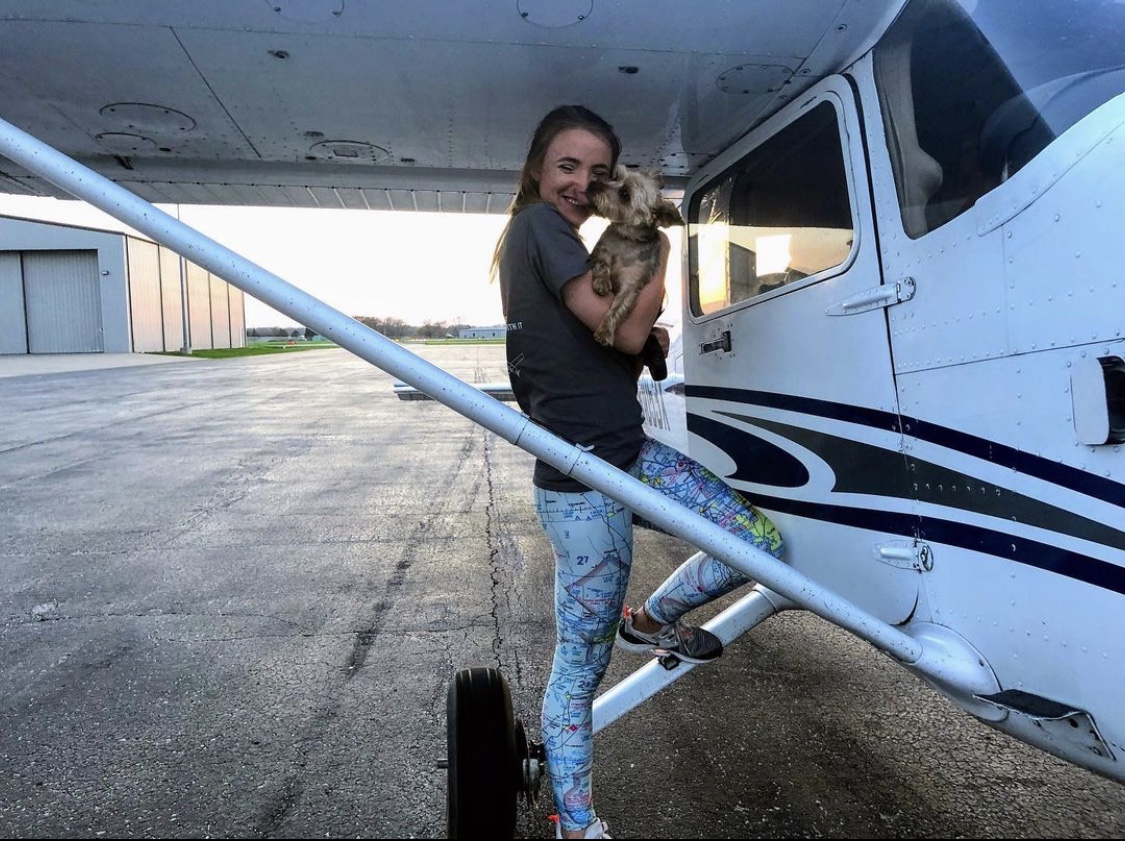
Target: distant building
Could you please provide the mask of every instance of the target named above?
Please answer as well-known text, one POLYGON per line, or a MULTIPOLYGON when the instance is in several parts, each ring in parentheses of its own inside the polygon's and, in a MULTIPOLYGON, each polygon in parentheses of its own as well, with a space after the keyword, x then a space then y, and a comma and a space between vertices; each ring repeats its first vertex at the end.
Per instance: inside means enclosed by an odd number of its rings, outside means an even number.
POLYGON ((506 337, 506 326, 500 325, 501 326, 462 328, 459 331, 459 338, 466 339, 502 339, 506 337))
POLYGON ((178 351, 185 345, 184 314, 186 308, 190 346, 194 349, 242 347, 245 343, 244 293, 200 267, 185 262, 185 275, 181 280, 181 260, 176 253, 149 240, 117 232, 0 216, 0 354, 23 354, 178 351), (187 308, 180 290, 186 291, 187 308))

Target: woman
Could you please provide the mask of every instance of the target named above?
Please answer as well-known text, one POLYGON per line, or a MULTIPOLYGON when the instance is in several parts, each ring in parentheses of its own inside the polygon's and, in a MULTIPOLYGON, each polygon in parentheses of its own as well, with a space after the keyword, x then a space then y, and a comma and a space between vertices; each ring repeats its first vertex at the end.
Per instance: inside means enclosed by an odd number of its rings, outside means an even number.
MULTIPOLYGON (((541 425, 688 505, 738 535, 779 556, 782 540, 773 525, 723 482, 686 456, 645 436, 636 385, 638 357, 662 307, 669 243, 663 232, 660 273, 644 288, 632 313, 618 326, 612 349, 598 344, 592 336, 612 301, 593 292, 587 252, 577 232, 592 213, 586 190, 595 181, 608 178, 616 166, 621 144, 609 123, 583 106, 562 106, 547 114, 534 133, 506 228, 494 254, 507 326, 507 356, 513 392, 523 412, 541 425)), ((668 649, 687 662, 706 663, 721 655, 722 643, 713 634, 680 622, 681 615, 748 582, 745 577, 706 555, 687 562, 634 613, 623 607, 632 559, 632 513, 613 500, 537 460, 533 478, 536 512, 555 553, 556 651, 542 711, 542 735, 559 823, 558 838, 608 838, 606 823, 595 816, 592 799, 592 702, 615 644, 635 652, 668 649)), ((668 334, 655 328, 665 344, 668 334)))

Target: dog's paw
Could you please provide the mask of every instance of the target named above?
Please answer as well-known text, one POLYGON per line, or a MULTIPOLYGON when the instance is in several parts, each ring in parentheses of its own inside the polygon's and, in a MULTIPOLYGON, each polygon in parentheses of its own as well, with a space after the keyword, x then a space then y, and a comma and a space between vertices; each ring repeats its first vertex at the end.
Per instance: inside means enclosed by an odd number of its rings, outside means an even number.
POLYGON ((592 275, 592 287, 594 292, 600 296, 606 296, 612 294, 613 290, 611 281, 609 275, 600 275, 596 273, 592 275))
POLYGON ((614 331, 607 326, 603 325, 598 328, 594 335, 595 340, 601 344, 608 347, 612 347, 614 339, 614 331))

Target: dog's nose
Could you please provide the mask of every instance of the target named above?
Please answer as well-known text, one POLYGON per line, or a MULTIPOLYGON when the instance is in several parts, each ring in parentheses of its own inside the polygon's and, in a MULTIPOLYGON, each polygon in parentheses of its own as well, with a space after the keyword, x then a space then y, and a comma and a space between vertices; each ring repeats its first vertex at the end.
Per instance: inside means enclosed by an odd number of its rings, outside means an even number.
POLYGON ((589 197, 604 189, 604 183, 600 181, 596 180, 589 184, 586 190, 586 195, 589 197))

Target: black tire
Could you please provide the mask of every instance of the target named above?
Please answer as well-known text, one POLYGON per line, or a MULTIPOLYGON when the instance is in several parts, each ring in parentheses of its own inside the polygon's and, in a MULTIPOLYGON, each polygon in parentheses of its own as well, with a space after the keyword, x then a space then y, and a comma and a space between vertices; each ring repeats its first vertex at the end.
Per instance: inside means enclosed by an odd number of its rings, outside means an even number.
POLYGON ((496 668, 473 668, 457 671, 450 686, 447 699, 448 782, 447 837, 465 839, 513 838, 515 833, 517 802, 520 783, 520 769, 517 755, 515 722, 507 681, 496 668))

